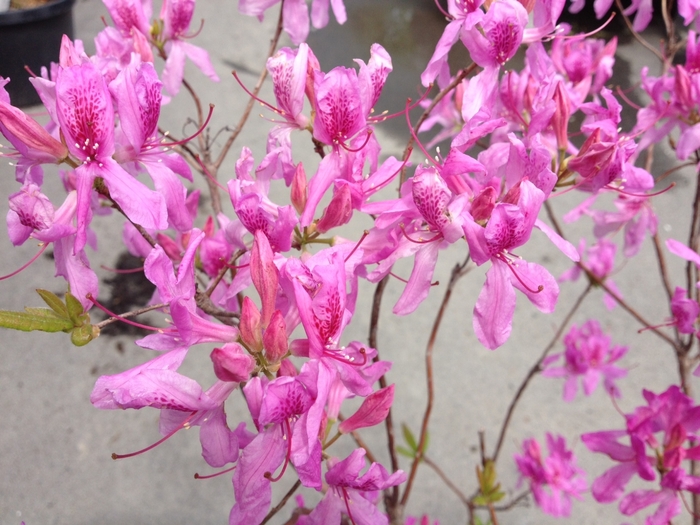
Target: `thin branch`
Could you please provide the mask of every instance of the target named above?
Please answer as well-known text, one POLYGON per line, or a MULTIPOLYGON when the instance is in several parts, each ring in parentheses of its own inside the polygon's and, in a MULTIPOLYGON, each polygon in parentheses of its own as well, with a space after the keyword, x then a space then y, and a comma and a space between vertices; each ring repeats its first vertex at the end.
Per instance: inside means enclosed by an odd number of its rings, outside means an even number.
MULTIPOLYGON (((384 291, 389 280, 388 274, 380 281, 377 284, 373 298, 368 341, 369 346, 378 351, 378 331, 381 306, 384 291)), ((395 435, 392 412, 390 408, 384 423, 387 435, 387 444, 389 452, 392 472, 395 472, 399 470, 398 458, 396 454, 395 435)), ((399 498, 399 488, 396 486, 384 490, 384 499, 387 512, 391 513, 396 506, 399 498)), ((379 379, 380 388, 385 388, 388 384, 385 376, 381 376, 379 379)), ((379 353, 372 359, 376 363, 379 359, 379 353)))
MULTIPOLYGON (((256 102, 255 98, 251 97, 238 123, 223 147, 217 159, 212 166, 218 171, 233 144, 239 135, 249 116, 252 109, 256 102)), ((283 22, 284 0, 280 4, 280 11, 277 26, 273 37, 271 41, 266 61, 273 56, 277 47, 283 28, 283 22)), ((255 97, 257 97, 268 74, 266 67, 264 67, 252 92, 255 97)))
POLYGON ((673 297, 673 293, 665 261, 664 253, 662 248, 660 239, 657 232, 652 237, 652 238, 659 266, 659 271, 662 279, 663 285, 670 303, 673 297))
POLYGON ((427 404, 423 418, 420 435, 415 456, 412 463, 405 490, 401 499, 401 506, 405 507, 409 497, 416 475, 418 467, 424 456, 424 449, 426 444, 429 419, 432 411, 434 396, 433 380, 432 357, 434 347, 444 313, 449 303, 454 287, 461 277, 465 275, 472 267, 467 265, 471 259, 469 254, 463 263, 455 265, 452 271, 442 302, 435 319, 433 325, 426 349, 426 373, 428 396, 427 404))
POLYGON ((285 506, 287 502, 296 491, 301 485, 301 481, 297 480, 295 483, 285 495, 282 499, 275 507, 271 509, 265 518, 260 525, 264 525, 269 522, 270 519, 285 506))
POLYGON ((424 463, 435 471, 435 472, 447 486, 460 500, 468 509, 471 503, 471 502, 449 478, 439 466, 435 463, 427 456, 424 455, 423 458, 424 463))
POLYGON ((533 377, 540 372, 542 363, 559 339, 575 313, 581 305, 583 301, 592 288, 590 282, 586 288, 574 304, 560 325, 557 331, 538 359, 533 365, 519 387, 509 406, 502 424, 492 458, 493 462, 495 463, 501 450, 509 423, 519 400, 533 377))
MULTIPOLYGON (((655 334, 666 342, 677 352, 678 348, 675 341, 655 327, 645 319, 633 308, 625 301, 614 292, 611 288, 606 285, 604 281, 593 274, 584 264, 580 262, 575 263, 586 273, 589 282, 601 288, 609 295, 625 310, 631 315, 644 327, 655 334)), ((564 239, 563 232, 551 208, 550 204, 546 201, 544 206, 556 232, 564 239)))
POLYGON ((666 58, 653 46, 646 41, 634 28, 628 17, 624 13, 624 8, 620 0, 615 0, 616 5, 618 8, 629 30, 632 34, 635 39, 644 47, 650 51, 656 56, 658 57, 662 64, 666 62, 666 58))

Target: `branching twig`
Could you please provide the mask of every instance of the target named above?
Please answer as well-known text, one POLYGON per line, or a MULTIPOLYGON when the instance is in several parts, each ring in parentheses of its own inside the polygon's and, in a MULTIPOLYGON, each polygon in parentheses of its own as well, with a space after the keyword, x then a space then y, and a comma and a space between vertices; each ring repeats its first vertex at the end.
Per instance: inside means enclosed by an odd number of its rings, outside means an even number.
POLYGON ((275 514, 281 510, 294 493, 301 485, 301 481, 297 480, 293 486, 290 489, 284 496, 280 502, 273 508, 270 511, 265 518, 261 523, 261 525, 265 525, 275 514))
POLYGON ((426 443, 429 419, 431 414, 434 397, 432 361, 432 355, 434 346, 443 316, 451 297, 453 289, 459 279, 463 276, 472 268, 467 265, 470 261, 470 256, 468 255, 464 262, 455 266, 452 271, 450 279, 445 291, 442 303, 436 316, 426 348, 426 373, 428 396, 427 404, 422 423, 420 436, 418 442, 416 453, 412 463, 405 489, 401 499, 401 507, 405 506, 408 500, 417 471, 419 465, 424 456, 424 450, 426 443))
POLYGON ((518 389, 509 406, 500 430, 498 440, 491 459, 496 462, 501 449, 510 420, 518 402, 530 381, 537 373, 541 371, 541 364, 559 339, 563 332, 593 286, 589 283, 583 293, 581 294, 560 325, 557 331, 538 359, 531 368, 518 389))
MULTIPOLYGON (((248 118, 252 109, 256 102, 256 99, 251 97, 238 123, 226 142, 213 165, 214 169, 218 171, 233 144, 240 133, 248 118)), ((283 22, 284 0, 280 4, 280 12, 276 30, 272 39, 270 45, 266 60, 272 57, 277 47, 283 28, 283 22)), ((267 76, 267 68, 264 67, 252 92, 255 97, 258 95, 267 76)))
POLYGON ((447 486, 460 500, 468 509, 471 503, 471 502, 449 478, 439 466, 431 460, 428 456, 424 455, 423 458, 424 463, 435 471, 435 472, 447 486))

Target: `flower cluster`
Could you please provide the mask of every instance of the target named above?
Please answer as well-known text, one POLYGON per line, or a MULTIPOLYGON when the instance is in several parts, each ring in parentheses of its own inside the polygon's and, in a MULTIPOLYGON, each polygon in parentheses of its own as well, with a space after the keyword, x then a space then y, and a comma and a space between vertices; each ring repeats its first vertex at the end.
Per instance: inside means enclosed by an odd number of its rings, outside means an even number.
MULTIPOLYGON (((306 39, 310 25, 326 26, 330 7, 341 24, 346 18, 343 0, 312 0, 310 16, 305 0, 282 1, 280 25, 296 45, 272 51, 266 62, 275 101, 259 101, 275 115, 260 162, 245 145, 221 188, 231 205, 228 213, 215 204, 213 215, 197 221, 200 193, 184 185, 193 181, 192 168, 213 180, 209 140, 195 140, 208 124, 202 112, 195 135, 177 141, 158 130, 161 108, 181 87, 186 56, 211 80, 219 80, 205 50, 188 42, 195 0, 165 0, 157 19, 148 0, 104 0, 113 22, 96 37, 96 53, 88 56, 82 42, 64 38, 59 62, 33 79, 49 118, 44 126, 12 105, 0 77, 0 131, 11 144, 19 190, 9 197, 8 233, 15 246, 32 239, 53 247, 57 275, 66 278, 70 291, 64 303, 47 295, 53 314, 29 308, 24 316, 44 316, 27 329, 72 330, 96 302, 100 286, 85 249, 98 244, 91 223, 114 209, 124 217, 123 240, 130 253, 144 260, 144 274, 156 288, 151 306, 167 316, 166 324, 135 343, 158 353, 153 359, 122 373, 98 377, 90 399, 98 409, 159 409, 161 433, 167 437, 184 428, 198 427, 203 458, 211 467, 231 469, 235 500, 229 516, 230 525, 262 523, 272 510, 272 485, 293 469, 300 485, 323 494, 314 509, 301 507, 298 524, 388 524, 390 518, 379 508, 380 494, 410 479, 402 470, 387 471, 360 443, 344 459, 332 455, 335 440, 386 420, 396 391, 385 379, 391 367, 372 346, 348 338, 362 279, 374 283, 394 276, 396 262, 409 258, 414 263, 392 313, 409 316, 429 296, 440 251, 461 244, 474 265, 488 267, 470 319, 475 339, 492 351, 510 340, 518 290, 542 313, 555 311, 560 285, 544 265, 520 257, 537 229, 576 265, 558 281, 587 277, 592 285, 605 285, 609 306, 623 297, 611 280, 617 248, 614 236, 623 231, 623 256, 634 257, 647 236, 657 235, 652 174, 635 164, 642 150, 677 128, 676 155, 683 161, 700 150, 700 64, 695 33, 690 31, 685 65, 669 66, 658 79, 644 71, 641 86, 651 101, 638 111, 635 129, 623 131, 619 98, 608 88, 617 42, 570 34, 572 28, 557 23, 563 2, 476 1, 447 0, 448 23, 422 76, 424 87, 437 82, 442 94, 419 103, 431 111, 412 136, 426 158, 412 168, 408 146, 404 160, 383 154, 375 129, 387 116, 374 114, 393 64, 389 52, 377 42, 369 48, 369 60, 324 71, 306 39), (539 217, 553 195, 564 191, 580 191, 583 202, 563 215, 567 222, 590 216, 596 243, 575 247, 539 217), (179 371, 190 350, 211 343, 212 382, 204 386, 179 371), (55 204, 42 192, 45 164, 60 164, 67 197, 55 204), (224 406, 234 391, 241 391, 253 426, 229 421, 224 406), (438 140, 450 142, 447 155, 431 156, 416 135, 436 127, 438 140), (447 54, 461 40, 474 62, 452 76, 447 54), (358 214, 372 222, 361 238, 350 240, 336 234, 358 214), (308 143, 321 158, 316 166, 302 165, 297 151, 308 143), (521 70, 504 67, 523 44, 527 46, 521 70), (346 417, 340 414, 346 400, 357 398, 360 406, 346 417), (597 205, 612 194, 617 212, 597 205), (380 191, 392 184, 400 191, 395 199, 380 191), (569 130, 569 120, 581 117, 580 130, 569 130), (157 56, 165 61, 161 73, 154 64, 157 56)), ((618 500, 634 474, 659 486, 626 494, 619 506, 625 516, 659 503, 649 523, 666 523, 679 512, 682 491, 700 493, 700 480, 686 472, 683 461, 700 459, 696 444, 700 409, 674 385, 659 396, 645 390, 648 405, 627 416, 627 429, 584 434, 585 446, 621 462, 595 481, 592 494, 600 502, 618 500)), ((574 399, 581 378, 585 395, 592 394, 602 377, 606 391, 619 398, 616 382, 628 373, 616 364, 628 351, 626 346, 613 346, 596 321, 592 319, 564 336, 565 352, 537 362, 531 374, 565 378, 564 400, 574 399)), ((547 433, 547 458, 533 438, 514 459, 537 504, 548 514, 567 517, 586 487, 585 476, 562 437, 547 433)), ((691 294, 685 288, 667 289, 679 360, 694 341, 700 307, 691 294)), ((489 467, 478 496, 489 511, 501 495, 489 467)), ((261 18, 275 0, 239 0, 240 12, 261 18)), ((667 250, 700 267, 700 254, 672 239, 667 250)), ((649 22, 650 6, 633 3, 637 28, 649 22)), ((697 18, 688 2, 678 5, 687 25, 697 18)), ((413 459, 418 466, 425 452, 414 443, 413 459)))

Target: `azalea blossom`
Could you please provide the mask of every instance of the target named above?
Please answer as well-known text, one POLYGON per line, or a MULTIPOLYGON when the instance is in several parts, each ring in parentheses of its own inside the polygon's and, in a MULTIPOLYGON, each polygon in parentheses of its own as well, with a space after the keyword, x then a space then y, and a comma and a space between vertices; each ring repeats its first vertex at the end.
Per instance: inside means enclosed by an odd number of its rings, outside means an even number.
POLYGON ((620 392, 613 381, 626 376, 627 371, 613 364, 626 354, 628 348, 624 346, 610 346, 611 338, 603 333, 599 324, 596 320, 589 320, 579 328, 574 325, 564 339, 565 352, 548 357, 543 363, 543 376, 548 377, 566 377, 564 388, 564 401, 572 401, 576 394, 579 377, 581 378, 584 394, 589 397, 597 386, 602 376, 606 391, 616 397, 620 397, 620 392), (564 357, 564 365, 560 367, 552 366, 560 357, 564 357))
POLYGON ((571 498, 583 500, 583 493, 587 487, 584 471, 578 467, 573 452, 566 448, 566 444, 563 436, 546 433, 549 457, 543 458, 539 443, 534 439, 526 439, 522 444, 523 454, 516 454, 515 459, 522 480, 527 480, 536 503, 545 513, 558 517, 571 515, 571 498))

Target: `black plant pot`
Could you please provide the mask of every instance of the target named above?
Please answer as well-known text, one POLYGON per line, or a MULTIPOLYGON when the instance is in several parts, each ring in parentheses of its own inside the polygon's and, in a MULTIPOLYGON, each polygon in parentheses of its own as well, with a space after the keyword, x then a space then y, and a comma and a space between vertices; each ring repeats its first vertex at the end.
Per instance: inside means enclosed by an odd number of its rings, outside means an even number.
POLYGON ((13 10, 0 13, 0 76, 12 79, 5 87, 10 95, 12 104, 21 107, 40 103, 40 98, 29 81, 29 74, 25 69, 25 65, 38 75, 42 66, 49 66, 51 62, 58 62, 61 39, 64 34, 73 37, 72 8, 75 0, 58 0, 42 6, 24 10, 13 10))

